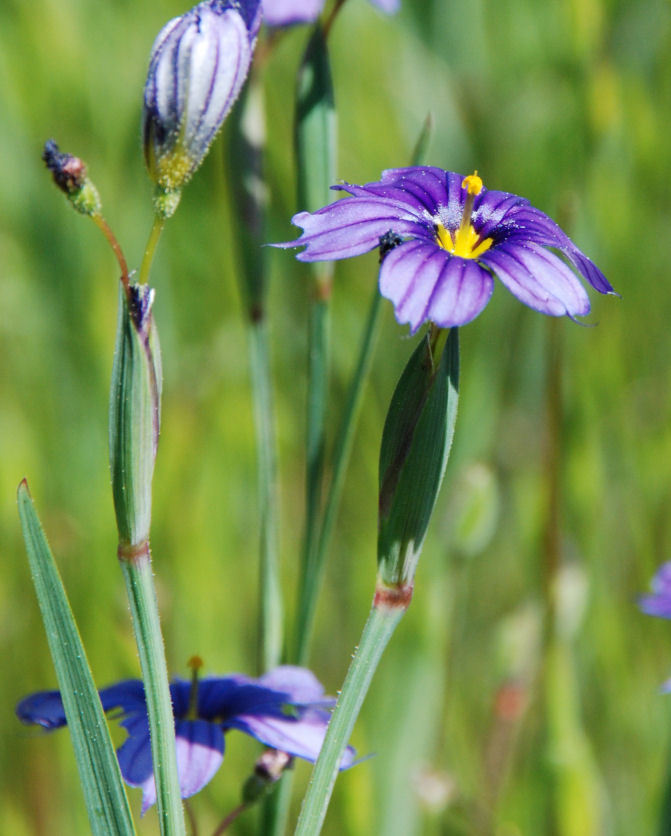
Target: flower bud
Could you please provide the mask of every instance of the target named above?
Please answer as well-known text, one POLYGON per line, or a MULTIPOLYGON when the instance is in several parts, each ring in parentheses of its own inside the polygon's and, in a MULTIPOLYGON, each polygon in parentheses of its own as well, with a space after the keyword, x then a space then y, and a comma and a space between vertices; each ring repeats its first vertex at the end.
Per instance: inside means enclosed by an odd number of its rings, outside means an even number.
POLYGON ((52 173, 54 181, 59 188, 68 198, 75 209, 81 213, 87 215, 99 214, 101 210, 101 201, 96 188, 87 175, 87 170, 83 160, 68 153, 60 152, 59 147, 54 140, 50 139, 45 144, 42 157, 47 167, 52 173))
POLYGON ((206 0, 164 26, 153 45, 144 92, 143 135, 145 161, 150 176, 163 192, 173 192, 181 189, 202 162, 225 117, 235 101, 247 76, 260 22, 260 0, 206 0))
POLYGON ((161 366, 158 336, 152 312, 154 290, 145 285, 130 285, 128 297, 121 290, 117 335, 111 385, 109 436, 109 448, 113 495, 119 538, 119 557, 125 558, 148 547, 151 512, 152 480, 160 427, 161 366))
POLYGON ((292 755, 286 752, 274 749, 267 749, 260 755, 255 764, 253 773, 243 785, 242 796, 244 804, 251 805, 263 798, 282 776, 286 770, 292 766, 293 760, 292 755))
POLYGON ((458 395, 459 354, 457 329, 451 329, 444 348, 440 345, 446 333, 440 331, 434 341, 429 334, 420 343, 408 362, 394 392, 385 423, 381 445, 379 475, 378 558, 378 581, 380 596, 376 596, 376 604, 386 597, 388 603, 396 596, 398 606, 407 606, 417 563, 445 471, 453 435, 458 395))

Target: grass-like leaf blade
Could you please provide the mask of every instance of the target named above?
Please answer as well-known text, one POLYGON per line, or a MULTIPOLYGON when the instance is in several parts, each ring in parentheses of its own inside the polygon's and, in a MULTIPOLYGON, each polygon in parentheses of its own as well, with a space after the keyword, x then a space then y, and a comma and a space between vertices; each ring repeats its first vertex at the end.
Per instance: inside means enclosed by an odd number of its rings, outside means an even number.
POLYGON ((33 580, 62 697, 81 781, 92 832, 96 836, 109 836, 113 834, 134 834, 135 830, 117 760, 106 721, 78 630, 57 568, 32 502, 25 479, 18 488, 18 507, 33 580))

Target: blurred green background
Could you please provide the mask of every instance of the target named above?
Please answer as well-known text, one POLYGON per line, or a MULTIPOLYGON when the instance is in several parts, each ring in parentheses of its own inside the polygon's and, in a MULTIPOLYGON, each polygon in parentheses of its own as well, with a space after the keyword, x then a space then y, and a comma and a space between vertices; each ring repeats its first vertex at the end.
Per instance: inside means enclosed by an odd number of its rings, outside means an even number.
MULTIPOLYGON (((669 763, 671 703, 657 689, 671 670, 671 625, 642 616, 634 603, 658 564, 671 556, 671 399, 667 380, 670 354, 671 8, 661 0, 419 0, 388 19, 363 0, 349 0, 332 32, 331 48, 339 121, 338 176, 355 183, 377 179, 382 168, 406 164, 427 111, 435 118, 430 163, 467 174, 477 167, 487 186, 521 194, 562 223, 623 296, 593 298, 592 328, 546 318, 523 307, 500 286, 482 316, 463 329, 460 412, 452 458, 420 564, 413 603, 383 659, 353 737, 358 751, 378 755, 340 777, 325 830, 329 834, 644 834, 658 832, 669 763)), ((141 93, 152 40, 167 18, 186 10, 178 1, 2 0, 0 17, 0 651, 5 669, 0 727, 0 832, 14 835, 86 833, 87 822, 67 732, 46 736, 20 725, 12 712, 20 696, 56 685, 19 532, 14 491, 26 475, 66 584, 98 685, 139 674, 119 567, 106 448, 107 401, 116 315, 116 265, 98 230, 71 210, 48 178, 39 155, 47 137, 85 159, 130 264, 138 264, 151 221, 150 190, 140 154, 141 93)), ((210 673, 255 672, 257 553, 256 467, 245 333, 235 273, 235 218, 224 167, 225 129, 163 236, 153 274, 165 373, 163 427, 156 472, 152 545, 170 668, 184 676, 188 657, 198 652, 210 673)), ((332 694, 341 683, 370 605, 375 575, 377 459, 383 419, 396 380, 413 346, 387 304, 319 609, 311 666, 332 694)), ((284 589, 292 606, 302 527, 307 271, 286 252, 268 251, 282 502, 281 542, 284 589)), ((295 73, 308 32, 299 26, 282 38, 265 70, 269 134, 270 240, 287 240, 295 202, 291 115, 295 73)), ((376 273, 376 254, 338 265, 335 282, 329 427, 335 429, 376 273)), ((221 771, 192 804, 205 834, 234 806, 259 746, 233 733, 221 771)), ((233 833, 256 833, 255 814, 236 823, 233 833)), ((310 769, 300 762, 294 788, 299 799, 310 769)), ((143 833, 157 832, 153 810, 140 825, 143 833)))

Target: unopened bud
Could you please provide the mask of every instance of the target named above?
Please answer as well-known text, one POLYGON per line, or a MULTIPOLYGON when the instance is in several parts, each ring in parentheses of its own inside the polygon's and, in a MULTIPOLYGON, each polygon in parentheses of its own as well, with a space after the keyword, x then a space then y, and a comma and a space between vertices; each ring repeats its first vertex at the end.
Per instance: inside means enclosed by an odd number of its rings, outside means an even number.
MULTIPOLYGON (((149 175, 163 193, 171 196, 185 185, 203 160, 211 144, 238 95, 247 76, 259 27, 261 11, 260 0, 205 0, 183 15, 172 20, 164 26, 153 45, 144 93, 143 134, 145 159, 149 175)), ((168 199, 157 203, 156 210, 165 216, 176 208, 176 201, 168 199)))
POLYGON ((152 314, 154 291, 145 285, 130 285, 128 296, 121 292, 118 328, 112 377, 109 437, 112 484, 120 546, 119 558, 129 559, 146 553, 150 525, 152 480, 158 440, 160 417, 161 371, 158 337, 152 314))
POLYGON ((395 390, 385 422, 380 453, 378 539, 378 591, 375 604, 403 608, 408 604, 416 567, 444 474, 451 445, 456 414, 459 360, 457 329, 451 329, 444 349, 440 348, 444 332, 433 342, 429 334, 419 345, 408 362, 395 390))
POLYGON ((285 770, 291 767, 293 760, 291 755, 280 750, 268 749, 262 753, 255 763, 254 772, 247 780, 243 787, 243 803, 247 805, 253 804, 266 794, 282 776, 285 770))
POLYGON ((46 141, 42 157, 48 168, 52 173, 54 181, 59 188, 68 198, 75 209, 83 214, 90 215, 99 214, 101 210, 101 201, 96 188, 87 175, 87 170, 83 161, 79 158, 67 153, 61 153, 54 139, 46 141))

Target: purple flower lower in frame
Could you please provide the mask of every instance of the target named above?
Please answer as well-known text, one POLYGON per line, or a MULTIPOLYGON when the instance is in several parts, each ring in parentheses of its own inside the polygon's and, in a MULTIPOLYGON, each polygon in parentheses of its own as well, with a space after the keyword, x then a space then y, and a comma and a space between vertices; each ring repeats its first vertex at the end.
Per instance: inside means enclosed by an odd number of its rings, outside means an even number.
POLYGON ((666 562, 657 571, 651 582, 652 594, 640 596, 638 603, 641 610, 645 613, 649 615, 671 619, 671 562, 666 562))
MULTIPOLYGON (((199 658, 195 657, 190 664, 193 670, 192 680, 175 679, 170 687, 175 719, 177 766, 182 798, 190 797, 204 787, 218 770, 223 759, 225 731, 236 729, 250 735, 268 747, 314 762, 321 749, 334 700, 324 696, 324 688, 308 669, 283 665, 256 679, 237 674, 198 679, 199 658)), ((117 752, 122 775, 128 784, 143 790, 142 814, 155 803, 156 797, 147 711, 143 683, 139 680, 126 680, 101 690, 99 694, 104 711, 118 710, 121 724, 129 735, 117 752)), ((39 725, 50 730, 64 726, 67 722, 59 691, 47 691, 28 696, 17 705, 16 712, 22 722, 39 725)), ((341 760, 341 768, 352 766, 355 752, 350 746, 341 760)))
MULTIPOLYGON (((264 22, 268 25, 274 27, 287 26, 300 23, 310 23, 317 19, 324 6, 324 0, 262 0, 264 22)), ((370 0, 371 3, 383 11, 389 14, 395 13, 400 8, 400 0, 370 0)))
MULTIPOLYGON (((639 608, 646 614, 671 620, 671 560, 661 565, 655 574, 651 582, 652 594, 640 596, 638 600, 639 608)), ((662 685, 660 689, 663 693, 671 693, 671 679, 667 679, 662 685)))
POLYGON ((424 166, 384 170, 381 180, 361 186, 346 183, 331 187, 352 195, 313 212, 300 212, 291 221, 304 230, 297 240, 275 245, 282 248, 306 246, 296 257, 302 261, 336 260, 363 254, 394 238, 399 244, 383 255, 379 278, 380 292, 393 303, 398 322, 409 324, 413 334, 426 321, 446 328, 465 324, 477 316, 487 304, 494 289, 494 274, 522 302, 546 315, 574 317, 589 314, 590 304, 586 291, 566 260, 600 293, 615 293, 602 272, 580 251, 552 219, 518 195, 485 189, 476 173, 467 177, 434 167, 424 166))

